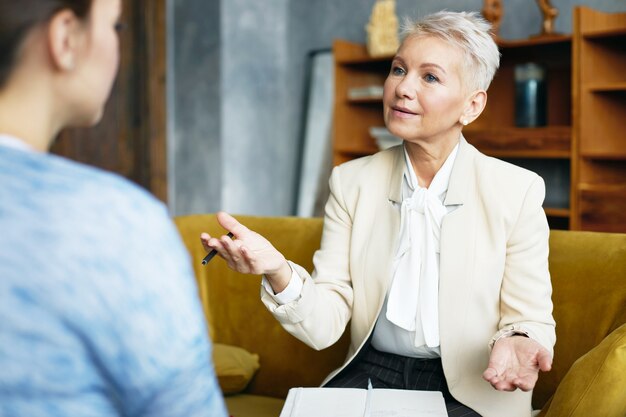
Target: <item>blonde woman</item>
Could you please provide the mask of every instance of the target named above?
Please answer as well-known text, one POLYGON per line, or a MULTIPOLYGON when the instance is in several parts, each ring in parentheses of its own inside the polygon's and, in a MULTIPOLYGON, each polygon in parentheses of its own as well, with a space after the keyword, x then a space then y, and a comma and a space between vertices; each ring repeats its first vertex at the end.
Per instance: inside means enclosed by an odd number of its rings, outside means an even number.
POLYGON ((487 89, 499 64, 499 52, 489 32, 489 24, 475 13, 439 12, 408 25, 384 86, 384 116, 387 128, 404 141, 403 145, 335 167, 330 180, 331 194, 326 207, 321 247, 315 255, 313 275, 285 259, 269 242, 225 213, 217 215, 221 225, 234 234, 234 238, 201 236, 207 250, 214 248, 237 271, 264 275, 262 301, 287 330, 313 348, 322 349, 335 343, 350 324, 351 345, 344 365, 326 378, 325 386, 366 388, 368 379, 377 387, 442 391, 450 416, 531 417, 531 394, 539 373, 550 369, 555 338, 548 259, 548 225, 541 205, 545 194, 543 180, 533 173, 482 154, 464 139, 462 129, 481 115, 487 100, 487 89))

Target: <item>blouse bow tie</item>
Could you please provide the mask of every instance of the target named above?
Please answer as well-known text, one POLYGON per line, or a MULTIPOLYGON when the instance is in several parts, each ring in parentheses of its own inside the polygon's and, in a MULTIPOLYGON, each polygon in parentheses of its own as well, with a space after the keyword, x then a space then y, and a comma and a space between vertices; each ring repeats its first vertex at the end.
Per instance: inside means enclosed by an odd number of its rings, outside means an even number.
POLYGON ((389 321, 406 330, 415 332, 415 347, 426 344, 429 348, 439 346, 438 305, 439 253, 440 231, 443 218, 447 212, 438 195, 446 191, 418 187, 411 196, 403 200, 401 206, 401 223, 398 249, 395 260, 393 280, 389 295, 386 316, 389 321))

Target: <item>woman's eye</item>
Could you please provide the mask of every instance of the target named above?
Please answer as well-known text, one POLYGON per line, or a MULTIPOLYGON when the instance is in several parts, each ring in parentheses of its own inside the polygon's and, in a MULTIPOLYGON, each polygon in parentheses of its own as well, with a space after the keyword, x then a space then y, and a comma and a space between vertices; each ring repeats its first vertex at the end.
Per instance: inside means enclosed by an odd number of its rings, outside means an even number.
POLYGON ((126 29, 126 25, 122 22, 117 22, 116 24, 115 22, 114 29, 118 32, 120 32, 126 29))
POLYGON ((429 83, 439 82, 438 78, 431 74, 427 74, 424 76, 424 80, 429 83))
POLYGON ((405 73, 404 69, 400 67, 396 66, 394 66, 393 68, 392 66, 391 73, 394 75, 404 75, 405 73))

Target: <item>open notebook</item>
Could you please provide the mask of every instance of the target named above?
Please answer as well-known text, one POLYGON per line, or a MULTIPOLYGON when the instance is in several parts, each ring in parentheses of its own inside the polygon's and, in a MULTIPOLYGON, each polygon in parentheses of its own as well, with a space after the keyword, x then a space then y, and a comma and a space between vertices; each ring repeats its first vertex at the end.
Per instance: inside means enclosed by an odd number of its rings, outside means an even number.
POLYGON ((291 388, 281 413, 279 417, 405 417, 448 417, 444 400, 441 392, 385 389, 329 388, 291 388))

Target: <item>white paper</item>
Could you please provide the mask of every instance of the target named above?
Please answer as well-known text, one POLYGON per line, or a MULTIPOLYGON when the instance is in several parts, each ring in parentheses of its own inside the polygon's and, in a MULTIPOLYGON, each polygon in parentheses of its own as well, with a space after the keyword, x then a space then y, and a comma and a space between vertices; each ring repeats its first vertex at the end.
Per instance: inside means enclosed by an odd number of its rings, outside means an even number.
POLYGON ((363 417, 366 394, 366 390, 353 388, 291 388, 289 392, 287 399, 279 417, 363 417))
MULTIPOLYGON (((290 390, 280 417, 365 417, 368 390, 348 388, 294 388, 290 390)), ((368 417, 448 417, 443 396, 441 392, 385 389, 373 389, 369 390, 371 398, 370 408, 368 417)))
POLYGON ((422 391, 402 390, 374 389, 371 417, 448 417, 442 393, 437 391, 422 391))

